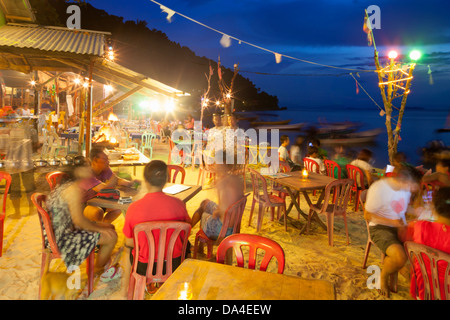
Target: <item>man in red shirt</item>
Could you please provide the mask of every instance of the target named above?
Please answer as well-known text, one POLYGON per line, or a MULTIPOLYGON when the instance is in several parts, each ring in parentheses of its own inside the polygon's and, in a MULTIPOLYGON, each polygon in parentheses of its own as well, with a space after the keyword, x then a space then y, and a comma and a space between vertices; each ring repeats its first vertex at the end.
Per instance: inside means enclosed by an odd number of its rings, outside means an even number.
MULTIPOLYGON (((130 252, 130 261, 132 264, 134 257, 133 228, 139 223, 153 221, 183 221, 191 223, 191 219, 187 212, 185 203, 176 198, 166 194, 162 191, 167 181, 168 173, 167 166, 163 161, 157 160, 153 160, 144 167, 144 180, 147 188, 147 192, 141 199, 134 202, 130 205, 126 213, 123 231, 125 238, 125 249, 133 248, 132 252, 130 252)), ((140 247, 138 261, 137 272, 142 275, 146 274, 148 258, 148 246, 145 235, 143 233, 139 238, 140 247)), ((172 272, 181 264, 182 239, 178 239, 175 245, 172 262, 172 272)), ((125 269, 127 276, 125 278, 129 279, 129 272, 132 270, 128 264, 125 269)), ((158 243, 155 243, 156 248, 155 259, 157 258, 157 253, 158 243)), ((187 253, 190 253, 190 246, 188 242, 187 253)), ((168 238, 171 235, 169 231, 168 238)), ((157 233, 154 238, 157 238, 157 233)), ((129 287, 126 284, 125 288, 129 287)))

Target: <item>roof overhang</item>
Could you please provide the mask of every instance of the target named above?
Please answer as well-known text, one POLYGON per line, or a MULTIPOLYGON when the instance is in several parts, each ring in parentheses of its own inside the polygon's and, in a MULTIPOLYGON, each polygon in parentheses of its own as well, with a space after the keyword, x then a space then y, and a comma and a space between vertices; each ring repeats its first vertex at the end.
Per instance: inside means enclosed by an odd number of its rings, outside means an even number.
POLYGON ((31 6, 28 0, 0 0, 0 7, 7 21, 18 21, 35 22, 36 18, 34 14, 31 6))

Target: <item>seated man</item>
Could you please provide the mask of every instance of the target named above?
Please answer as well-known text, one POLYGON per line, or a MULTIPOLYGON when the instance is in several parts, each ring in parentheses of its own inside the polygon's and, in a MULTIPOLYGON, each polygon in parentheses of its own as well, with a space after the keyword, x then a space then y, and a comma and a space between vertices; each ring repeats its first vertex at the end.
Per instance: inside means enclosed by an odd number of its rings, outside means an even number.
MULTIPOLYGON (((191 219, 187 212, 185 203, 179 199, 166 194, 162 191, 167 181, 168 173, 167 165, 163 161, 157 160, 153 160, 144 167, 144 180, 147 193, 140 199, 132 203, 128 208, 123 229, 125 237, 125 247, 129 249, 134 247, 133 235, 133 230, 136 225, 143 222, 156 221, 182 221, 190 223, 191 219)), ((145 276, 149 257, 148 245, 144 235, 142 235, 143 239, 139 238, 140 250, 138 260, 137 273, 145 276)), ((181 264, 181 257, 182 243, 179 238, 175 244, 172 262, 172 272, 181 264)), ((125 278, 129 279, 130 265, 127 264, 125 271, 127 271, 125 278)), ((130 262, 132 263, 135 258, 133 250, 130 254, 130 262)), ((190 252, 190 245, 188 244, 186 255, 190 252)), ((124 286, 127 290, 128 285, 124 286)), ((158 246, 158 242, 154 245, 158 246)))
POLYGON ((288 163, 291 169, 291 171, 297 171, 301 170, 301 165, 294 163, 291 159, 289 153, 287 149, 290 143, 290 138, 286 135, 282 135, 280 138, 280 144, 281 144, 278 150, 278 152, 279 160, 288 163))
MULTIPOLYGON (((114 174, 109 166, 109 160, 102 148, 93 148, 90 153, 91 167, 94 173, 93 177, 82 181, 80 185, 85 194, 84 200, 86 201, 94 197, 100 190, 104 189, 115 188, 118 186, 125 186, 130 187, 139 181, 135 180, 131 181, 119 178, 116 174, 114 174)), ((116 219, 121 214, 121 210, 113 209, 108 209, 104 210, 103 208, 91 206, 88 205, 84 210, 84 215, 89 219, 93 221, 110 223, 116 219)))
MULTIPOLYGON (((216 203, 209 199, 202 201, 200 206, 193 215, 191 225, 194 226, 201 220, 200 226, 207 236, 212 239, 217 239, 222 228, 224 215, 229 206, 242 198, 244 194, 244 187, 242 179, 238 176, 227 173, 234 168, 235 164, 226 164, 226 152, 219 151, 215 154, 219 156, 223 154, 223 164, 215 163, 215 169, 217 181, 218 203, 216 203)), ((232 231, 232 228, 228 228, 226 236, 230 235, 232 231)), ((235 221, 231 221, 232 225, 235 221)))
POLYGON ((380 250, 386 255, 381 273, 380 288, 380 294, 389 297, 390 294, 389 281, 390 276, 402 269, 406 263, 407 259, 403 246, 401 234, 405 234, 406 228, 406 221, 405 214, 410 203, 411 193, 415 192, 419 190, 420 180, 420 173, 413 168, 406 167, 399 171, 397 176, 378 180, 373 183, 368 190, 364 213, 364 217, 369 223, 369 231, 371 238, 380 250))

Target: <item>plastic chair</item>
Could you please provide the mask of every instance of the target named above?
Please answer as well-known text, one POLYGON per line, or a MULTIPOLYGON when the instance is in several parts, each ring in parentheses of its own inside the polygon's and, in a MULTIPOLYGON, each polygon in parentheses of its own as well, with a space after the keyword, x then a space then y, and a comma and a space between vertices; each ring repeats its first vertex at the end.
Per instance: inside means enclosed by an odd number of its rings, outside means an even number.
POLYGON ((145 292, 146 285, 150 283, 161 283, 166 281, 172 273, 172 262, 173 252, 176 241, 180 238, 182 242, 182 250, 181 261, 185 260, 185 254, 191 227, 190 223, 179 221, 154 221, 137 224, 134 228, 134 234, 133 238, 135 251, 133 264, 129 282, 128 293, 128 300, 143 300, 145 292), (140 233, 144 233, 148 244, 149 254, 149 258, 145 277, 137 273, 138 260, 140 248, 138 238, 140 233), (158 247, 158 256, 155 257, 156 244, 158 247), (153 275, 153 269, 156 262, 156 273, 153 275), (165 273, 163 273, 164 261, 166 264, 165 273), (159 231, 159 237, 154 233, 155 231, 159 231))
POLYGON ((318 163, 315 160, 307 158, 303 158, 304 166, 305 167, 307 171, 316 173, 320 173, 320 167, 318 163))
POLYGON ((431 247, 410 241, 406 241, 404 244, 405 249, 413 270, 416 283, 416 298, 426 300, 450 300, 450 254, 443 252, 431 247), (424 296, 419 298, 419 292, 418 279, 422 279, 424 291, 424 296), (446 272, 442 273, 443 269, 446 272))
POLYGON ((177 177, 180 172, 180 175, 181 179, 180 183, 183 184, 185 180, 186 173, 184 168, 182 166, 174 165, 167 165, 168 171, 168 182, 173 183, 175 183, 177 177))
POLYGON ((319 214, 326 214, 327 226, 328 242, 330 246, 334 245, 333 237, 334 233, 334 216, 343 216, 347 240, 347 246, 349 243, 349 238, 346 215, 348 203, 353 182, 351 179, 343 179, 330 182, 326 187, 324 192, 325 192, 324 198, 322 203, 312 204, 310 200, 307 197, 306 199, 310 208, 310 212, 308 218, 308 229, 310 224, 312 216, 312 212, 319 214), (332 194, 334 195, 332 203, 329 202, 332 194))
MULTIPOLYGON (((273 195, 269 195, 267 188, 267 184, 266 180, 260 173, 253 169, 249 168, 250 173, 252 181, 253 193, 252 205, 250 213, 249 222, 248 224, 250 227, 251 223, 254 209, 257 202, 259 207, 257 222, 257 232, 261 231, 261 227, 263 218, 263 213, 265 208, 271 208, 271 219, 273 222, 274 216, 274 209, 278 208, 277 220, 280 218, 280 211, 283 210, 286 216, 286 206, 285 201, 283 198, 273 195), (260 189, 262 189, 262 194, 260 193, 260 189)), ((284 219, 284 223, 285 231, 287 231, 287 219, 285 215, 284 219)))
POLYGON ((69 176, 67 173, 59 171, 54 171, 56 172, 50 172, 46 174, 46 179, 50 187, 50 190, 54 190, 56 186, 60 185, 63 182, 69 178, 69 176))
POLYGON ((166 163, 170 164, 174 164, 181 165, 183 164, 182 158, 180 154, 181 151, 178 148, 170 137, 168 138, 169 144, 169 149, 168 162, 166 163))
MULTIPOLYGON (((47 255, 50 255, 49 264, 53 258, 54 259, 61 258, 61 254, 57 246, 50 215, 49 216, 48 212, 42 207, 46 200, 46 195, 39 193, 34 193, 31 197, 32 201, 36 207, 38 212, 40 222, 42 239, 42 258, 40 278, 42 277, 44 271, 45 265, 47 259, 47 255), (45 243, 47 239, 48 244, 45 243)), ((88 296, 93 292, 94 274, 95 251, 93 250, 87 258, 86 260, 87 264, 86 264, 88 279, 88 296)), ((39 300, 41 296, 41 285, 39 285, 39 300)))
POLYGON ((156 138, 156 135, 152 133, 146 132, 142 134, 141 142, 142 141, 140 150, 144 155, 144 153, 146 149, 149 150, 149 159, 152 159, 153 142, 156 138))
POLYGON ((229 228, 233 227, 232 234, 240 233, 240 230, 242 217, 244 212, 247 200, 249 193, 233 204, 229 206, 224 214, 222 227, 219 234, 217 239, 212 239, 207 236, 201 228, 197 233, 195 237, 193 258, 196 259, 199 247, 202 243, 206 243, 207 247, 207 259, 211 259, 214 245, 218 245, 225 237, 229 228))
POLYGON ((273 256, 278 260, 278 273, 283 275, 285 264, 285 256, 284 251, 278 243, 270 239, 258 235, 244 234, 233 234, 224 239, 220 244, 217 250, 216 259, 217 263, 221 263, 224 264, 228 249, 232 248, 235 254, 238 267, 244 267, 245 260, 242 251, 242 247, 249 247, 248 268, 254 270, 256 267, 256 261, 258 248, 264 250, 264 256, 260 264, 260 271, 266 271, 266 270, 273 256))
MULTIPOLYGON (((358 167, 348 164, 347 163, 346 168, 346 169, 348 173, 348 178, 353 180, 354 182, 352 189, 352 193, 356 194, 355 195, 355 212, 357 212, 359 207, 359 204, 363 205, 362 201, 360 196, 362 191, 366 190, 366 189, 364 181, 364 174, 362 170, 358 167)), ((353 196, 350 196, 350 200, 351 198, 353 196)))
POLYGON ((5 182, 5 186, 3 196, 3 201, 2 210, 0 214, 0 257, 2 256, 3 248, 3 240, 4 226, 4 222, 6 215, 6 202, 8 194, 12 179, 10 174, 5 172, 0 171, 0 181, 1 183, 5 182))
MULTIPOLYGON (((318 163, 315 160, 307 158, 303 158, 304 166, 305 167, 307 171, 316 173, 320 174, 320 167, 318 163)), ((315 197, 316 193, 316 190, 313 190, 313 194, 315 197)))
POLYGON ((338 163, 337 163, 334 161, 326 159, 325 161, 324 159, 324 164, 326 168, 326 172, 327 176, 339 179, 341 179, 341 168, 338 163), (336 168, 338 171, 337 178, 335 175, 336 168))

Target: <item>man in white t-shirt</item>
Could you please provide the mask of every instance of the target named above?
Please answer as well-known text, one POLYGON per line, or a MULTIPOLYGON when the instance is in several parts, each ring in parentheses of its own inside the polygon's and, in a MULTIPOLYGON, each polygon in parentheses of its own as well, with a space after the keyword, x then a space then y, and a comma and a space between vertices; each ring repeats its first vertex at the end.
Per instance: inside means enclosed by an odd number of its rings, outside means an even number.
POLYGON ((281 144, 278 150, 279 160, 287 162, 287 161, 290 157, 289 158, 289 153, 287 149, 288 144, 289 146, 290 141, 288 136, 284 135, 283 134, 280 138, 280 144, 281 144))
POLYGON ((419 190, 420 182, 420 174, 413 169, 407 169, 405 168, 395 177, 381 179, 373 183, 368 190, 365 208, 364 217, 369 223, 369 231, 371 238, 381 251, 386 255, 381 273, 380 289, 380 293, 385 296, 389 297, 390 290, 388 282, 390 276, 404 267, 407 259, 399 234, 406 229, 406 223, 405 214, 410 203, 411 193, 419 190))

